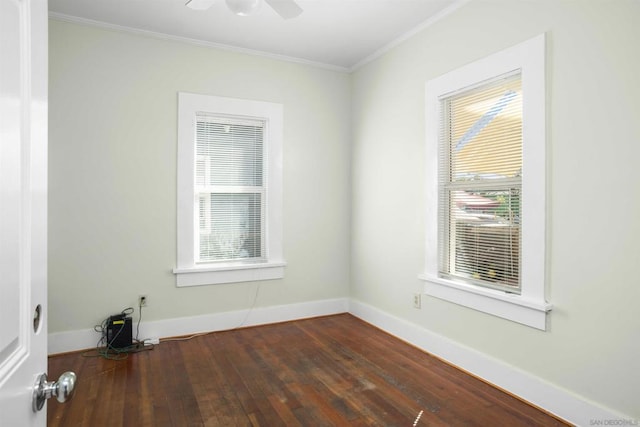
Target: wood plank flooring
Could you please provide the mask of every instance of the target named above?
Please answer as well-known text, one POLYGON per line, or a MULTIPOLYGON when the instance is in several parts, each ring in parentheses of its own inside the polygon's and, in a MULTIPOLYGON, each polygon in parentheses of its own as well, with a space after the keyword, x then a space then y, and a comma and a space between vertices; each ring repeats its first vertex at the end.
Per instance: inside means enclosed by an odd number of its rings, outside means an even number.
POLYGON ((48 403, 48 426, 406 426, 556 426, 567 425, 543 412, 395 338, 348 314, 330 316, 208 334, 184 341, 163 341, 152 350, 133 354, 121 362, 75 353, 50 357, 49 362, 49 378, 56 378, 67 369, 78 373, 76 393, 71 401, 61 404, 51 398, 48 403))

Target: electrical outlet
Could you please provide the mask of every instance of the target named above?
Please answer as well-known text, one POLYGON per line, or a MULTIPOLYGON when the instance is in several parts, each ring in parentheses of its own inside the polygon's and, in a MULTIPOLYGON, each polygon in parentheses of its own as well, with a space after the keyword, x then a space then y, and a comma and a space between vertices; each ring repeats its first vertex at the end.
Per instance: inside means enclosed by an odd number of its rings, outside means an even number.
POLYGON ((139 307, 147 307, 148 303, 148 299, 146 295, 139 295, 138 304, 139 307))
POLYGON ((417 293, 413 295, 413 304, 414 308, 419 309, 421 308, 421 294, 419 293, 417 293))

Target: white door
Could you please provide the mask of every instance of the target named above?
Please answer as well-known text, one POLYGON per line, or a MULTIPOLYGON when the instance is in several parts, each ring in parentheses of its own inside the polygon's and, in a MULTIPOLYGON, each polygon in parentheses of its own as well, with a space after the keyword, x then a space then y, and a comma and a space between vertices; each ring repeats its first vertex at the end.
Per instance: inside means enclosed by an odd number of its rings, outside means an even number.
MULTIPOLYGON (((0 0, 0 426, 46 426, 46 404, 42 410, 34 410, 32 401, 34 386, 39 375, 47 371, 47 166, 47 83, 48 69, 47 5, 46 0, 0 0)), ((57 394, 55 387, 49 387, 49 394, 57 394)))

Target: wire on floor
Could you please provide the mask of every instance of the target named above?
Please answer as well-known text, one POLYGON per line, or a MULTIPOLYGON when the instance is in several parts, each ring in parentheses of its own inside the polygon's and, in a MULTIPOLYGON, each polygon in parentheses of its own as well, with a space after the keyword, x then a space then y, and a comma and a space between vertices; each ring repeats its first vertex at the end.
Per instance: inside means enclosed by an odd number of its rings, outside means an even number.
MULTIPOLYGON (((152 350, 154 349, 155 345, 146 343, 150 339, 139 340, 139 333, 143 307, 141 301, 138 303, 139 315, 136 327, 135 343, 130 346, 122 348, 116 348, 110 345, 119 335, 124 328, 124 324, 121 326, 109 343, 107 340, 107 328, 110 317, 106 318, 101 324, 94 327, 95 331, 101 333, 101 337, 97 345, 95 350, 90 350, 82 354, 85 357, 101 357, 112 360, 123 360, 127 358, 129 354, 152 350)), ((236 326, 228 330, 235 330, 244 326, 247 320, 254 309, 258 299, 261 284, 257 283, 252 303, 241 322, 236 326)), ((208 335, 217 331, 208 331, 190 335, 185 337, 167 338, 159 340, 160 342, 179 341, 186 341, 201 336, 208 335)), ((133 307, 128 307, 121 312, 122 315, 131 315, 134 311, 133 307)))
MULTIPOLYGON (((111 316, 106 318, 98 325, 94 326, 94 330, 102 335, 101 336, 95 348, 82 353, 82 357, 101 357, 110 360, 125 360, 129 354, 153 350, 155 346, 152 344, 146 344, 145 340, 139 341, 139 328, 142 316, 142 305, 139 303, 139 316, 136 328, 136 337, 131 345, 123 347, 114 347, 112 344, 121 334, 125 327, 125 322, 122 323, 120 327, 111 338, 108 338, 107 330, 111 316)), ((126 316, 133 314, 134 310, 131 306, 121 311, 121 315, 126 316)))
MULTIPOLYGON (((238 329, 242 327, 246 322, 249 316, 253 311, 257 302, 259 294, 260 288, 260 283, 256 284, 256 288, 251 306, 248 310, 241 322, 236 326, 225 331, 230 331, 238 329)), ((214 333, 219 331, 209 331, 205 332, 198 333, 188 336, 184 337, 168 338, 164 338, 160 340, 161 342, 178 341, 187 341, 197 337, 206 335, 214 333)))

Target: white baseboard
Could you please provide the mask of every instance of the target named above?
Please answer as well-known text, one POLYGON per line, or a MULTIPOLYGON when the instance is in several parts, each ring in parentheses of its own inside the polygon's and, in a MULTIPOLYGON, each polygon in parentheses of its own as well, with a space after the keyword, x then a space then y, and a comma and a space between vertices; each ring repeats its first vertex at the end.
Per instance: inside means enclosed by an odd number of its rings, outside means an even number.
POLYGON ((565 420, 578 426, 589 426, 596 422, 604 422, 610 420, 630 420, 632 417, 617 413, 550 383, 542 379, 468 347, 437 334, 405 320, 391 315, 371 306, 354 300, 350 300, 349 313, 399 338, 464 370, 565 420))
MULTIPOLYGON (((139 339, 179 336, 199 333, 234 329, 240 327, 253 326, 348 312, 349 298, 334 299, 306 302, 302 303, 234 311, 204 315, 144 322, 140 323, 139 339)), ((101 335, 92 329, 53 333, 48 335, 48 354, 55 354, 93 348, 97 345, 101 335)), ((137 319, 133 319, 133 334, 136 335, 136 323, 137 319)))

